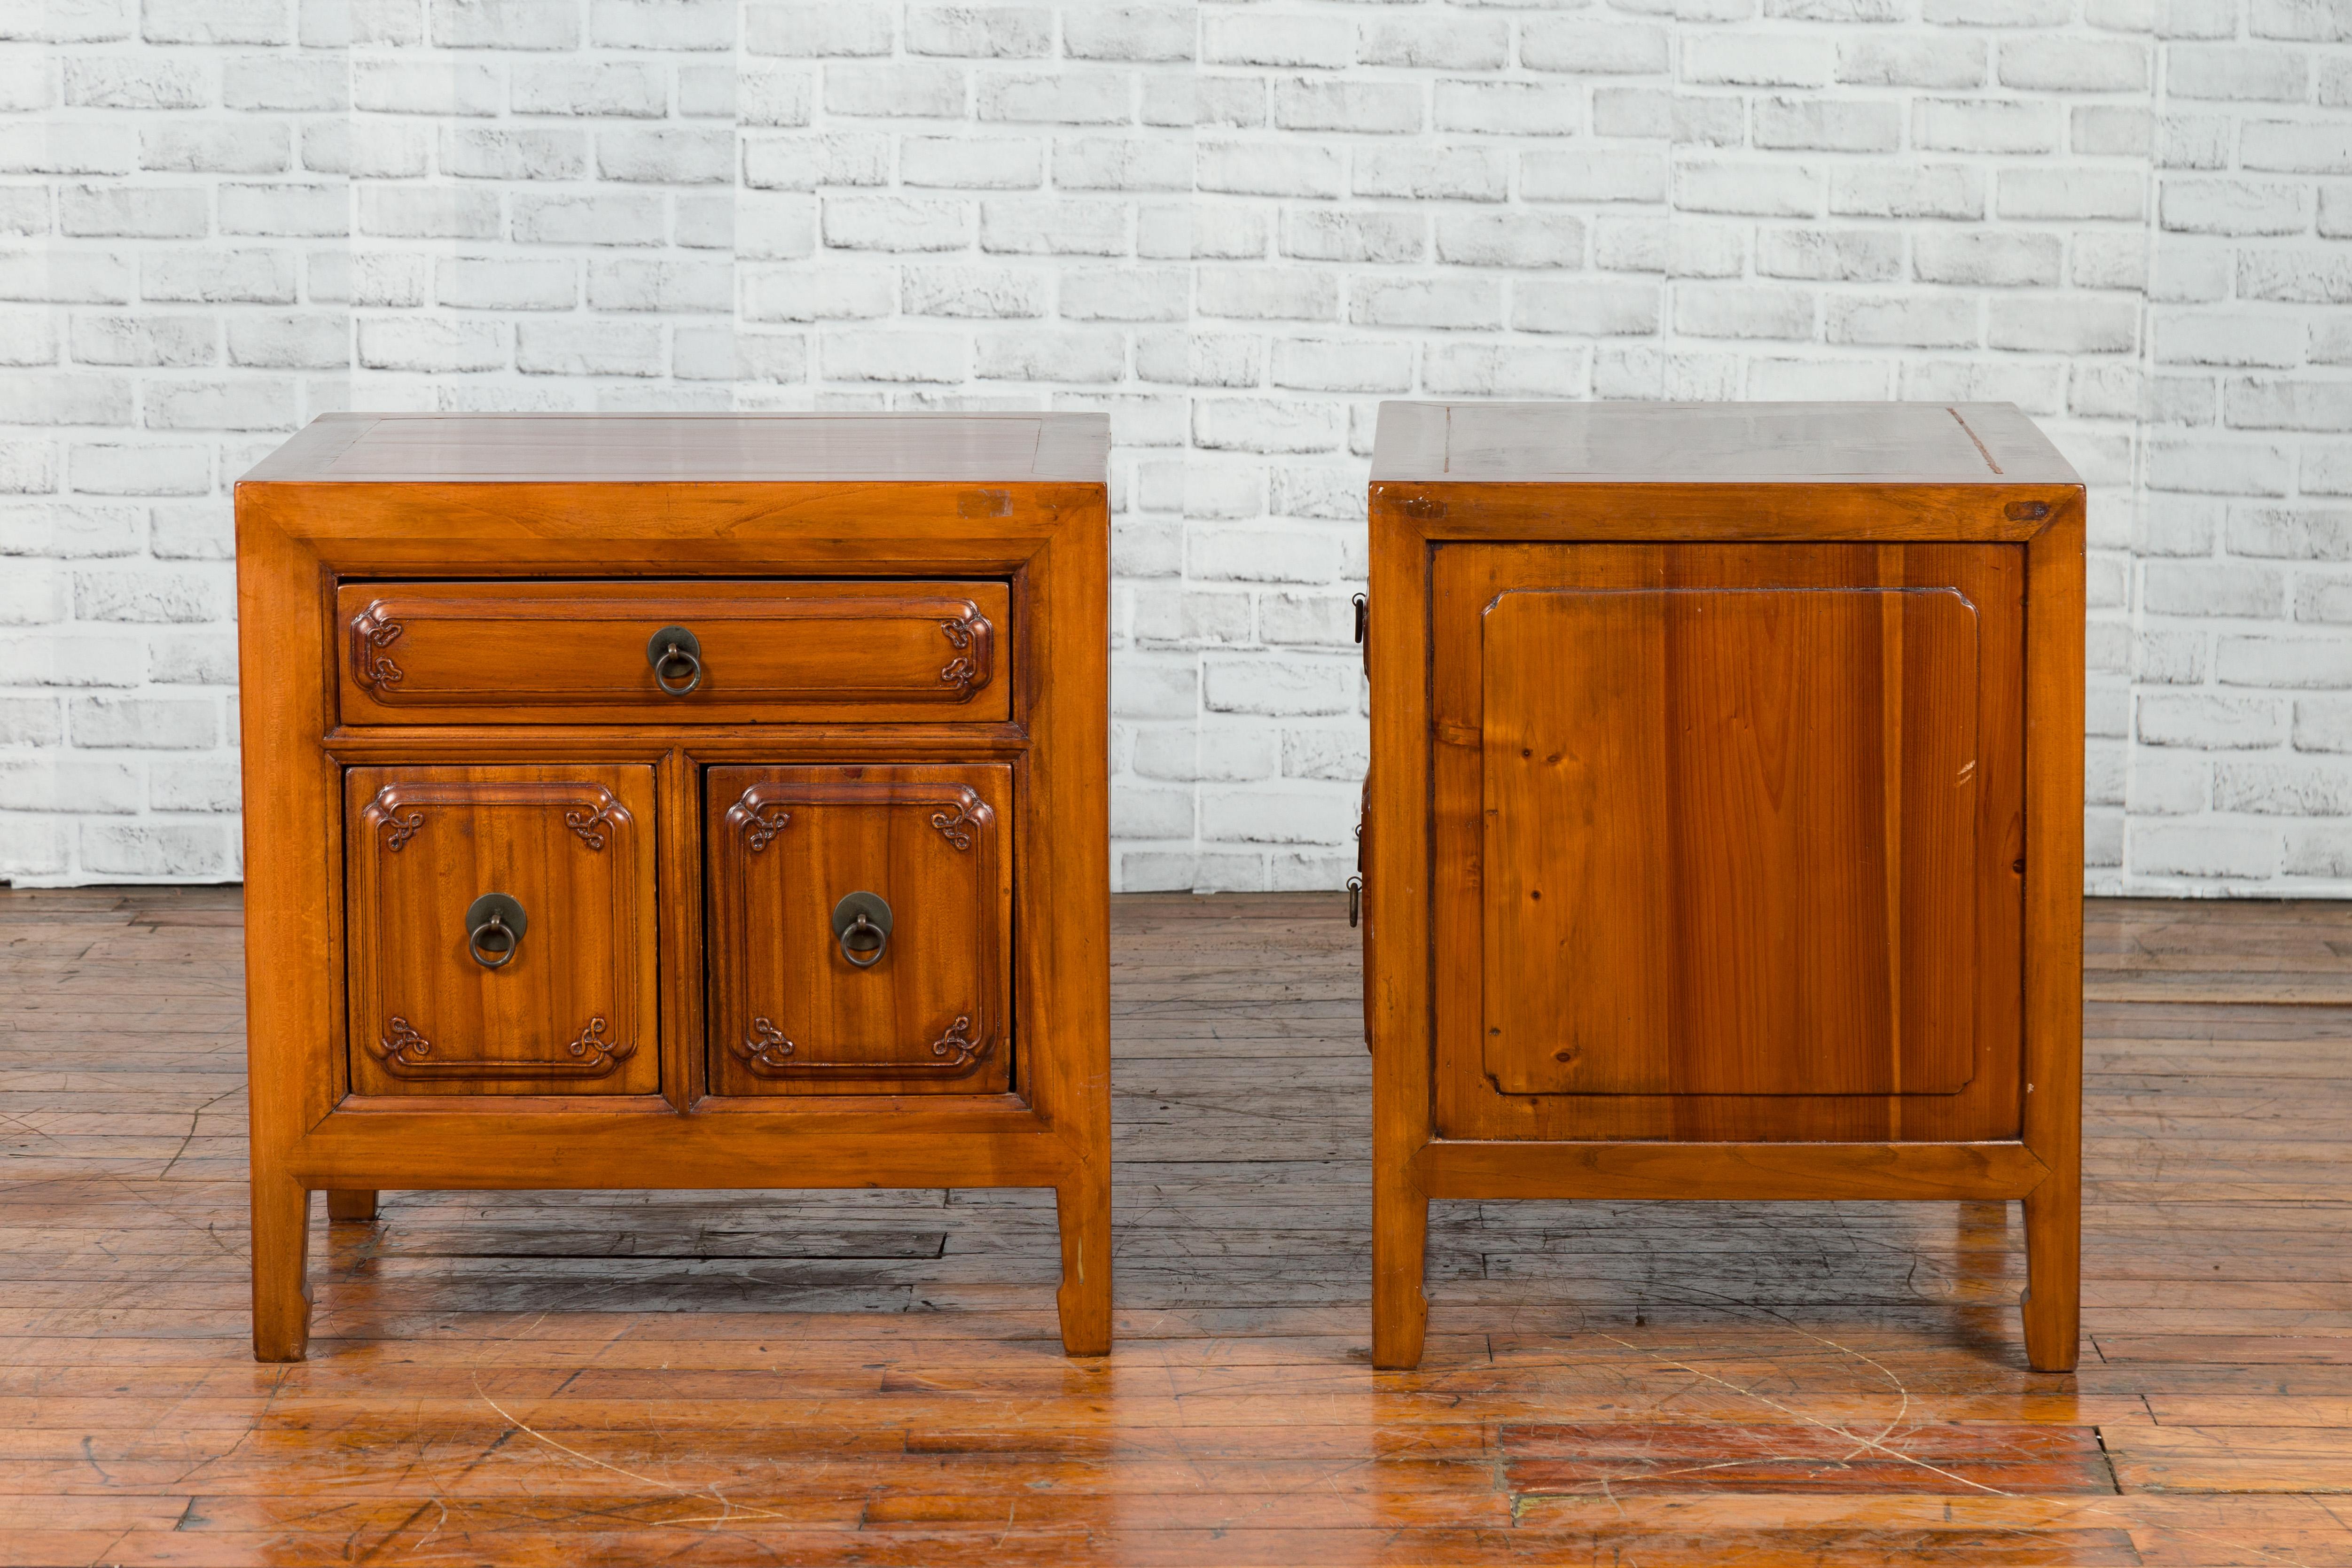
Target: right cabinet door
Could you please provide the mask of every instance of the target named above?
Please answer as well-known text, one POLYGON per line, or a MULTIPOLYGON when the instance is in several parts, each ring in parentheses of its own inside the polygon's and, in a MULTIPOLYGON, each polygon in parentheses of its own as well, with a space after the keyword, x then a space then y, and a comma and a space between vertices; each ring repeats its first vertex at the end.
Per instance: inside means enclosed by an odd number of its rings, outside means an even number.
POLYGON ((995 1093, 1011 1082, 1012 769, 1006 765, 943 767, 713 767, 706 772, 709 910, 709 1075, 715 1092, 730 1095, 995 1093))
POLYGON ((2014 546, 1459 546, 1440 550, 1432 584, 1440 1127, 1455 1136, 1772 1138, 1997 1137, 2015 1135, 2021 891, 2021 568, 2014 546))

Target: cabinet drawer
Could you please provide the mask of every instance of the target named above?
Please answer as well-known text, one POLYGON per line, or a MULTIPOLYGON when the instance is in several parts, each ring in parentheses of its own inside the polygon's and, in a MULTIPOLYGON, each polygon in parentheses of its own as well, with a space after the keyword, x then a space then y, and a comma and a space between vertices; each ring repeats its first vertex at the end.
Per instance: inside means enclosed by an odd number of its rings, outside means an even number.
POLYGON ((711 1084, 723 1094, 988 1093, 1010 1084, 1011 768, 1001 764, 950 767, 710 768, 706 776, 711 1084))
POLYGON ((643 722, 1002 721, 1010 717, 1009 591, 1003 582, 656 582, 562 581, 475 583, 345 583, 338 589, 341 713, 346 724, 643 722))
POLYGON ((652 770, 646 767, 352 768, 346 775, 347 936, 350 957, 351 1079, 354 1092, 380 1094, 654 1093, 657 1089, 652 770))

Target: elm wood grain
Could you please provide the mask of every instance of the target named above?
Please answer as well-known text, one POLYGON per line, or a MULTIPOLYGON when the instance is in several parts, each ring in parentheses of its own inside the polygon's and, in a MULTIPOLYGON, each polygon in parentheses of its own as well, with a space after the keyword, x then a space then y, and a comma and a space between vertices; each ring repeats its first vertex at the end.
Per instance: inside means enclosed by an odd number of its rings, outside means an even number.
POLYGON ((1371 1359, 1377 1368, 1411 1368, 1421 1363, 1428 1317, 1425 1280, 1430 1197, 1412 1178, 1412 1164, 1435 1134, 1433 1061, 1427 1026, 1434 1003, 1430 964, 1415 960, 1433 950, 1431 900, 1410 893, 1468 873, 1466 861, 1434 854, 1428 803, 1432 800, 1431 703, 1427 685, 1432 637, 1429 549, 1420 531, 1398 523, 1376 482, 1372 500, 1365 662, 1370 688, 1384 695, 1370 707, 1370 762, 1365 788, 1364 900, 1374 919, 1364 927, 1363 972, 1372 1080, 1371 1359))
POLYGON ((247 779, 267 776, 266 788, 244 789, 246 958, 252 1345, 259 1359, 298 1360, 306 1353, 312 1300, 309 1273, 310 1190, 288 1169, 288 1157, 305 1130, 321 1122, 351 1086, 341 883, 344 851, 341 770, 312 741, 334 721, 330 688, 333 641, 326 599, 329 580, 310 550, 268 526, 238 496, 237 513, 237 614, 242 628, 271 628, 272 637, 240 633, 238 652, 243 753, 247 779))
POLYGON ((1954 1094, 1976 1074, 1974 972, 1979 856, 1978 612, 1958 587, 1863 586, 1892 563, 1868 551, 1847 583, 1799 590, 1702 585, 1786 576, 1770 564, 1698 566, 1688 550, 1643 549, 1622 577, 1606 548, 1570 557, 1611 588, 1507 587, 1481 604, 1439 601, 1433 613, 1480 630, 1484 1069, 1501 1094, 1954 1094))
POLYGON ((706 773, 711 1029, 707 1060, 716 1092, 731 1095, 879 1093, 983 1094, 1003 1092, 1013 1082, 1009 1002, 1013 894, 1012 768, 1000 765, 940 768, 714 767, 706 773), (880 896, 894 921, 870 967, 859 967, 846 956, 832 925, 839 900, 856 892, 880 896))
MULTIPOLYGON (((2352 1552, 2338 1495, 2237 1490, 2263 1475, 2221 1444, 2278 1450, 2282 1468, 2327 1462, 2343 1383, 2276 1393, 2281 1378, 2347 1369, 2272 1360, 2352 1333, 2352 1310, 2263 1309, 2232 1287, 2340 1246, 2352 1164, 2297 1163, 2306 1178, 2233 1176, 2263 1135, 2196 1143, 2174 1188, 2109 1201, 2096 1178, 2164 1145, 2161 1125, 2109 1123, 2144 1092, 2139 1054, 2167 1039, 2194 1051, 2195 1103, 2289 1078, 2286 1097, 2352 1138, 2351 1013, 2308 1008, 2091 1007, 2086 1271, 2095 1284, 2149 1275, 2153 1300, 2206 1281, 2199 1307, 2086 1306, 2090 1350, 2071 1379, 2029 1374, 2002 1311, 1916 1294, 1916 1277, 1982 1295, 2013 1283, 2021 1264, 2015 1212, 1990 1203, 1438 1203, 1424 1371, 1376 1375, 1363 1359, 1364 1160, 1311 1158, 1265 1128, 1343 1144, 1362 1104, 1299 1086, 1370 1082, 1351 999, 1268 1016, 1289 991, 1346 994, 1358 964, 1337 896, 1136 897, 1115 904, 1121 1337, 1102 1364, 1063 1363, 1049 1307, 1059 1249, 1042 1194, 980 1189, 749 1193, 387 1191, 379 1225, 317 1225, 320 1354, 305 1364, 255 1366, 245 1343, 236 927, 151 919, 236 916, 230 889, 0 894, 0 1238, 28 1268, 0 1281, 0 1547, 32 1563, 333 1562, 440 1553, 501 1563, 682 1560, 1187 1563, 1613 1562, 2345 1563, 2352 1552), (1515 1490, 1504 1435, 1558 1425, 1664 1428, 1648 1449, 1754 1471, 1783 1456, 1790 1490, 1727 1492, 1705 1471, 1646 1493, 1515 1490), (1956 1492, 1918 1466, 1918 1490, 1884 1491, 1865 1439, 1951 1468, 2013 1462, 2031 1422, 2057 1454, 2108 1448, 2126 1477, 2213 1491, 1956 1492), (633 1281, 626 1310, 597 1310, 605 1256, 650 1246, 718 1264, 763 1248, 841 1259, 835 1282, 794 1283, 743 1256, 734 1310, 714 1310, 685 1270, 633 1281), (1821 1421, 1852 1433, 1853 1490, 1812 1490, 1824 1443, 1821 1421), (441 1268, 499 1262, 564 1264, 452 1294, 441 1268), (884 1253, 913 1270, 883 1290, 856 1276, 884 1253), (100 1026, 136 981, 137 1030, 100 1026), (929 1260, 907 1243, 922 1229, 946 1238, 929 1260), (1303 1071, 1263 1088, 1268 1059, 1303 1071)), ((2310 909, 2312 925, 2352 941, 2352 905, 2310 909)))
MULTIPOLYGON (((716 423, 656 418, 629 423, 610 464, 598 457, 596 421, 524 422, 478 436, 368 417, 317 423, 238 486, 239 591, 249 793, 270 803, 250 813, 255 1348, 266 1358, 299 1356, 307 1331, 307 1188, 395 1191, 443 1172, 548 1171, 554 1185, 667 1183, 680 1170, 733 1169, 713 1185, 756 1186, 782 1180, 1040 1182, 1060 1187, 1081 1237, 1107 1228, 1108 1136, 1108 528, 1103 419, 1083 414, 835 423, 778 416, 716 423), (593 1131, 581 1095, 546 1095, 533 1112, 456 1105, 439 1124, 416 1096, 377 1097, 384 1114, 345 1103, 350 1089, 340 987, 343 901, 323 870, 342 854, 338 801, 342 765, 573 763, 581 751, 519 739, 516 727, 340 729, 331 702, 341 645, 333 594, 337 583, 466 579, 494 582, 656 580, 725 593, 734 580, 779 578, 1003 583, 1009 601, 996 662, 1009 720, 966 725, 968 747, 941 724, 908 725, 908 751, 891 757, 885 726, 851 726, 835 751, 826 726, 772 726, 743 759, 835 762, 1009 761, 1016 770, 1013 1034, 1025 1042, 1018 1102, 975 1094, 956 1125, 891 1113, 900 1096, 850 1095, 818 1112, 779 1098, 761 1112, 702 1112, 699 742, 684 728, 592 759, 653 763, 659 800, 660 1108, 608 1096, 614 1125, 593 1131), (497 1141, 553 1137, 575 1129, 597 1139, 595 1170, 545 1151, 497 1153, 497 1141), (706 483, 677 478, 730 443, 745 455, 706 483), (688 1157, 671 1162, 672 1126, 688 1157), (625 482, 579 482, 590 471, 625 482)), ((1108 1270, 1099 1247, 1073 1245, 1065 1326, 1072 1354, 1098 1354, 1109 1329, 1108 1270)))
POLYGON ((1507 1140, 1478 1141, 1439 1139, 1423 1146, 1411 1171, 1416 1185, 1432 1197, 1646 1197, 1670 1186, 1676 1197, 1693 1199, 1819 1200, 1844 1198, 2015 1199, 2023 1197, 2047 1178, 2048 1167, 2019 1143, 1742 1144, 1609 1141, 1556 1146, 1507 1140))
POLYGON ((1384 405, 1371 474, 1373 483, 1434 484, 1793 486, 1801 502, 1835 504, 1837 497, 1803 495, 1824 482, 1866 481, 1906 486, 2075 486, 2078 477, 2025 415, 2008 403, 1637 402, 1482 402, 1455 404, 1401 402, 1384 405))
MULTIPOLYGON (((1643 506, 1612 513, 1604 536, 1610 542, 2026 543, 2045 522, 2010 519, 1972 487, 1927 485, 1840 484, 1831 495, 1790 485, 1687 484, 1665 479, 1642 483, 1643 506)), ((1444 485, 1415 484, 1374 480, 1370 492, 1412 508, 1424 538, 1433 543, 1557 538, 1558 511, 1544 486, 1507 483, 1444 485)), ((2026 507, 2044 507, 2043 520, 2065 506, 2072 492, 2061 486, 2027 486, 2018 492, 2026 507)))
MULTIPOLYGON (((668 758, 700 763, 771 760, 778 744, 775 730, 755 727, 673 727, 645 723, 628 727, 593 726, 512 728, 481 726, 436 726, 428 729, 340 727, 326 736, 326 747, 336 759, 344 763, 431 762, 463 758, 495 745, 517 761, 629 760, 659 764, 668 758)), ((1028 733, 1021 725, 827 725, 821 729, 825 751, 852 759, 924 762, 1018 758, 1028 747, 1028 733)))
POLYGON ((445 1125, 437 1103, 408 1103, 351 1110, 315 1132, 289 1157, 289 1169, 320 1189, 360 1188, 394 1168, 414 1185, 448 1189, 549 1189, 610 1186, 614 1169, 661 1168, 671 1183, 704 1189, 899 1186, 1058 1186, 1084 1176, 1064 1144, 1036 1137, 1032 1111, 1015 1096, 972 1096, 976 1103, 939 1110, 940 1096, 922 1096, 922 1111, 893 1111, 888 1096, 859 1096, 842 1106, 824 1106, 780 1130, 757 1104, 715 1108, 689 1117, 660 1106, 574 1108, 559 1098, 546 1108, 476 1107, 457 1125, 445 1125))
POLYGON ((775 577, 778 550, 788 549, 811 577, 832 579, 880 572, 918 580, 1012 578, 1101 499, 1099 486, 1045 485, 999 491, 961 484, 681 484, 656 504, 643 496, 617 513, 611 507, 611 485, 548 482, 502 486, 488 496, 480 484, 418 479, 374 484, 243 481, 270 528, 340 575, 365 580, 457 574, 483 580, 514 577, 517 536, 528 538, 533 575, 551 578, 764 579, 775 577), (320 513, 332 513, 339 525, 322 526, 320 513))
POLYGON ((628 582, 577 581, 487 583, 345 582, 337 591, 337 616, 349 630, 339 677, 340 713, 345 724, 577 724, 597 720, 663 724, 891 721, 1008 722, 1012 680, 999 667, 998 647, 1009 629, 1009 590, 1000 582, 628 582), (693 633, 699 649, 692 690, 677 695, 660 686, 647 648, 656 632, 675 624, 693 633))
MULTIPOLYGON (((2019 1135, 2021 881, 2017 869, 2022 791, 2021 560, 2010 548, 1841 545, 1622 547, 1494 545, 1439 547, 1431 564, 1434 793, 1431 810, 1437 862, 1466 868, 1431 883, 1441 967, 1434 997, 1435 1126, 1443 1135, 1465 1138, 1867 1141, 1885 1137, 1978 1141, 2019 1135), (1487 924, 1497 921, 1491 887, 1524 880, 1528 873, 1498 866, 1489 835, 1505 821, 1487 784, 1483 623, 1509 590, 1718 591, 1725 584, 1832 594, 1859 582, 1900 591, 1957 587, 1977 620, 1973 843, 1965 866, 1972 883, 1973 964, 1945 967, 1945 978, 1971 988, 1970 1066, 1958 1092, 1938 1095, 1506 1094, 1493 1078, 1490 1009, 1486 982, 1533 959, 1488 949, 1487 924)), ((1652 914, 1643 923, 1670 965, 1687 964, 1742 1006, 1768 1013, 1785 1009, 1770 964, 1702 965, 1676 950, 1695 934, 1681 907, 1703 905, 1711 876, 1730 883, 1711 897, 1724 904, 1785 905, 1791 894, 1772 878, 1793 865, 1757 865, 1761 851, 1725 835, 1701 858, 1682 858, 1678 839, 1651 837, 1654 867, 1631 861, 1632 840, 1595 847, 1602 867, 1663 883, 1671 894, 1654 902, 1620 885, 1601 907, 1652 914)), ((1680 1056, 1710 1071, 1712 1041, 1686 1038, 1706 1011, 1687 1002, 1667 1016, 1680 1056)), ((1881 856, 1901 871, 1905 796, 1898 778, 1881 822, 1898 838, 1881 856)), ((1903 893, 1888 889, 1896 927, 1938 894, 1903 893)), ((1630 974, 1640 943, 1600 970, 1613 998, 1617 975, 1630 974)), ((1544 985, 1539 968, 1525 1006, 1537 1015, 1564 982, 1544 985)), ((1536 797, 1519 815, 1545 807, 1573 822, 1581 803, 1536 797)), ((1566 853, 1587 841, 1570 829, 1556 829, 1542 848, 1566 853)), ((1684 740, 1674 752, 1696 770, 1708 750, 1684 740)), ((1751 732, 1739 708, 1714 727, 1737 736, 1751 732)), ((1578 867, 1545 868, 1555 884, 1576 885, 1578 867)), ((1662 712, 1633 727, 1637 737, 1665 722, 1662 712)), ((1804 1039, 1811 1058, 1814 1033, 1781 1031, 1777 1040, 1804 1039)), ((1527 722, 1496 707, 1498 728, 1527 722)), ((1965 931, 1940 938, 1946 949, 1969 941, 1965 931)), ((1899 967, 1886 977, 1899 995, 1906 977, 1899 967)))
POLYGON ((2073 1367, 2080 1344, 2081 1246, 2083 1181, 2082 1081, 2084 786, 2085 546, 2084 509, 2080 498, 2057 509, 2049 526, 2027 545, 2030 606, 2027 619, 2026 779, 2023 840, 2025 915, 2023 1141, 2052 1172, 2022 1201, 2030 1282, 2021 1301, 2029 1358, 2037 1368, 2073 1367))
POLYGON ((354 413, 323 415, 261 462, 251 477, 276 482, 388 482, 450 476, 474 482, 518 483, 581 480, 606 483, 714 482, 996 481, 1099 485, 1108 453, 1108 431, 1104 422, 1022 413, 830 414, 800 417, 788 426, 763 415, 671 413, 634 415, 522 414, 487 419, 468 415, 354 413), (905 438, 913 423, 924 426, 918 440, 905 438))
POLYGON ((653 927, 656 902, 651 773, 645 767, 557 768, 352 768, 345 776, 348 919, 351 923, 350 1079, 354 1094, 411 1096, 523 1093, 650 1095, 659 1089, 653 927), (477 899, 496 893, 519 903, 527 920, 503 960, 489 967, 474 955, 468 918, 477 899))
MULTIPOLYGON (((1390 405, 1373 460, 1370 666, 1373 696, 1370 1006, 1375 1059, 1374 1363, 1412 1366, 1424 1332, 1427 1200, 1415 1164, 1433 1140, 1515 1138, 1559 1151, 1588 1139, 1690 1141, 1691 1175, 1719 1160, 1727 1140, 1801 1163, 1806 1143, 2017 1141, 2049 1174, 2023 1196, 2033 1279, 2022 1303, 2033 1364, 2065 1371, 2078 1357, 2081 790, 2082 492, 2071 471, 2017 411, 1958 406, 1390 405), (1946 651, 1915 672, 1880 634, 1875 687, 1859 686, 1871 653, 1797 667, 1782 648, 1801 614, 1755 627, 1737 658, 1669 621, 1670 593, 1764 591, 1791 605, 1821 591, 1947 591, 1975 612, 1974 669, 1964 680, 1946 651), (1777 856, 1786 798, 1769 780, 1808 769, 1766 753, 1783 736, 1813 747, 1814 790, 1845 856, 1885 880, 1880 931, 1843 934, 1860 900, 1791 911, 1811 874, 1794 847, 1777 856), (1930 819, 1964 768, 1973 790, 1972 916, 1933 858, 1951 831, 1930 819), (1823 991, 1864 1016, 1827 1032, 1833 1061, 1814 1065, 1819 1021, 1797 1027, 1810 963, 1849 978, 1823 991), (1742 1027, 1675 1032, 1694 1011, 1675 943, 1742 1027), (1926 1029, 1973 998, 1973 1040, 1920 1053, 1926 1029), (1534 912, 1539 891, 1598 883, 1591 913, 1534 912), (1709 878, 1742 919, 1712 922, 1678 880, 1709 878), (1861 1082, 1883 1093, 1768 1095, 1753 1090, 1808 1086, 1861 1082), (1950 746, 1906 773, 1904 739, 1921 733, 1950 746), (1920 1020, 1886 1043, 1867 1011, 1879 985, 1886 1019, 1920 1020), (1646 801, 1690 792, 1670 824, 1646 827, 1646 801), (1786 925, 1816 960, 1768 962, 1786 925), (1885 980, 1851 983, 1864 952, 1892 957, 1885 980), (1952 710, 1973 706, 1974 737, 1951 737, 1952 710), (1906 903, 1904 876, 1924 854, 1918 905, 1906 903), (1678 1084, 1749 1093, 1614 1092, 1678 1084)), ((1650 1194, 1676 1196, 1678 1168, 1660 1162, 1650 1194)))

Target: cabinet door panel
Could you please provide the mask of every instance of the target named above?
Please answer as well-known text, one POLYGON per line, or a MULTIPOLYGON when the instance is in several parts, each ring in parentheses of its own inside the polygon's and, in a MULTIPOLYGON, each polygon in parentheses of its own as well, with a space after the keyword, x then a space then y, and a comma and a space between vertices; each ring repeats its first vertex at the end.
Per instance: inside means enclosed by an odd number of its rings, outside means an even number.
POLYGON ((655 1032, 654 845, 651 768, 634 767, 352 768, 346 776, 352 1082, 355 1092, 377 1094, 654 1093, 659 1086, 655 1032), (468 918, 485 894, 503 894, 522 915, 501 935, 468 918))
POLYGON ((1505 1093, 1952 1093, 1970 1076, 1975 775, 1975 609, 1954 589, 1666 589, 1507 591, 1484 612, 1485 1050, 1487 1070, 1505 1093))
POLYGON ((707 773, 710 962, 711 1079, 719 1093, 740 1094, 994 1093, 1010 1083, 1011 768, 1001 764, 947 767, 714 767, 707 773), (836 929, 835 914, 849 894, 873 894, 887 911, 887 938, 866 965, 836 929))
POLYGON ((2016 546, 1676 545, 1444 546, 1432 564, 1433 918, 1438 1126, 1453 1137, 1866 1139, 2012 1137, 2018 1125, 2022 831, 2022 570, 2016 546))

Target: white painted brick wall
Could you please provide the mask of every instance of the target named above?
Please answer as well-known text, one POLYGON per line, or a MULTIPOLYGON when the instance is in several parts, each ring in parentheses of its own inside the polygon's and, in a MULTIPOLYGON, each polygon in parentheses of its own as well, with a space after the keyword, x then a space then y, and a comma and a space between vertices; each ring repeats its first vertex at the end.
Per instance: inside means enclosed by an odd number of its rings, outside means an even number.
POLYGON ((2013 399, 2043 423, 2092 483, 2089 881, 2098 890, 2352 894, 2352 17, 2344 0, 0 0, 0 875, 22 883, 234 877, 238 868, 228 483, 303 420, 331 409, 1085 408, 1114 419, 1117 875, 1127 888, 1334 886, 1343 875, 1367 737, 1347 599, 1364 573, 1363 485, 1376 402, 1391 396, 2013 399))

